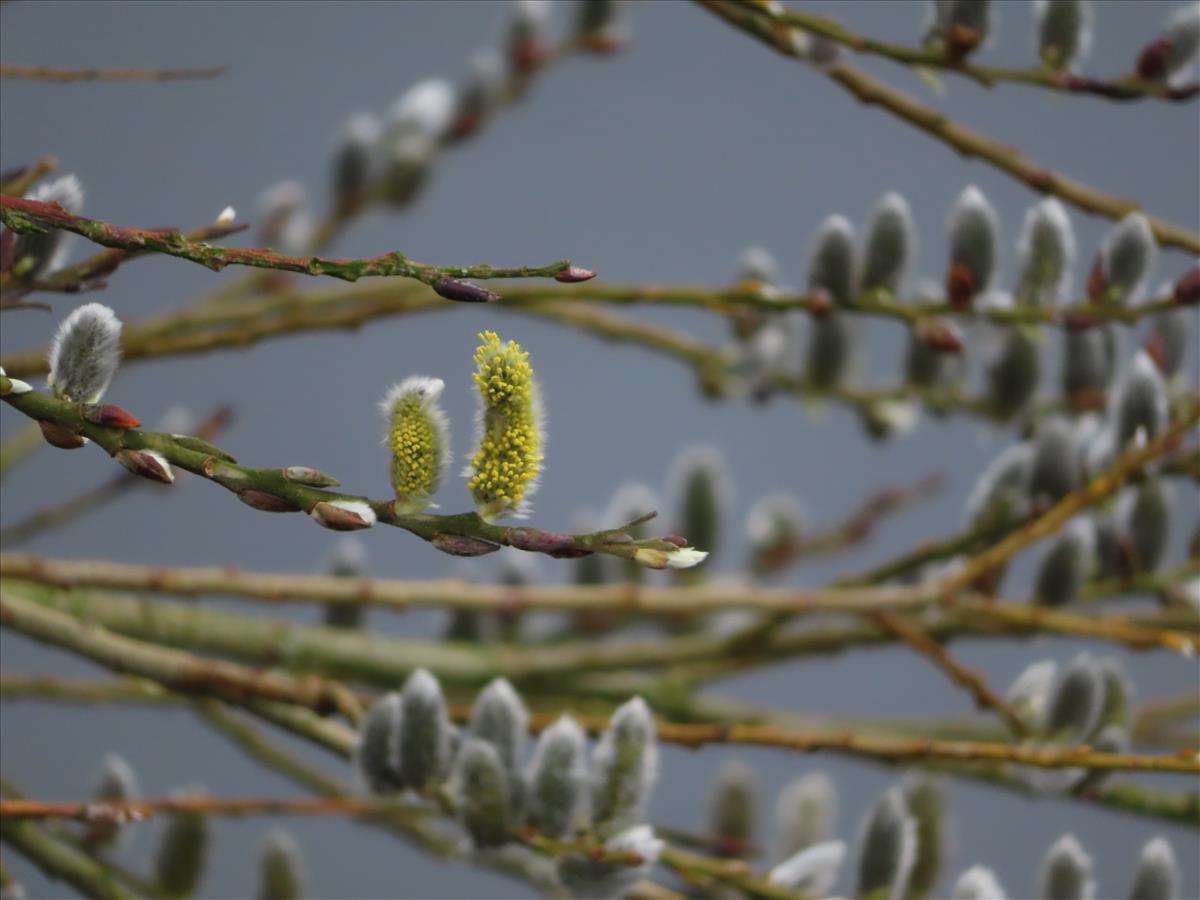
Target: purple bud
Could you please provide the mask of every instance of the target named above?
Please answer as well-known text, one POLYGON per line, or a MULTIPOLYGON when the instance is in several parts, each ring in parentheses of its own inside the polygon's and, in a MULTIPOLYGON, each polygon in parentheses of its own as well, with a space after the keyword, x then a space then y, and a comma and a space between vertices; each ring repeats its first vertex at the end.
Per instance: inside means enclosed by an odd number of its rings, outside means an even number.
POLYGON ((452 301, 474 303, 485 303, 494 302, 500 300, 500 295, 494 292, 473 283, 449 277, 441 277, 432 284, 434 291, 441 296, 452 301))
POLYGON ((556 273, 554 277, 556 281, 563 283, 577 283, 587 281, 595 278, 597 274, 595 271, 569 264, 566 268, 556 273))

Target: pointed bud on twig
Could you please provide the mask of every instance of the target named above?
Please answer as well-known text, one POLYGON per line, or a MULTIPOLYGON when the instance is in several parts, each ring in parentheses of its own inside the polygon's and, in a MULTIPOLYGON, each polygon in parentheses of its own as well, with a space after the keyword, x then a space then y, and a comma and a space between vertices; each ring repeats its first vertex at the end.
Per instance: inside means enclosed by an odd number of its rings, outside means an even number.
POLYGON ((259 900, 301 900, 305 893, 302 854, 295 840, 291 834, 281 829, 274 829, 268 835, 260 851, 259 864, 260 886, 258 896, 259 900))
POLYGON ((987 367, 986 373, 988 402, 993 413, 1002 419, 1009 419, 1024 411, 1036 394, 1041 375, 1040 346, 1036 334, 1025 328, 1016 327, 1007 329, 997 354, 987 367))
POLYGON ((544 417, 539 388, 526 352, 514 341, 501 342, 495 332, 480 333, 481 344, 473 357, 476 367, 473 379, 479 391, 477 420, 476 449, 464 474, 469 478, 468 485, 481 517, 489 522, 506 515, 522 517, 528 513, 530 499, 536 491, 543 460, 544 417))
POLYGON ((960 876, 955 885, 953 895, 953 900, 1006 900, 1006 894, 992 871, 980 865, 976 865, 968 869, 960 876))
POLYGON ((1131 212, 1110 229, 1094 265, 1088 286, 1089 299, 1096 303, 1122 305, 1136 303, 1140 300, 1157 258, 1158 247, 1146 217, 1141 212, 1131 212))
POLYGON ((286 513, 300 511, 293 503, 268 493, 254 489, 245 489, 237 493, 238 499, 247 505, 259 511, 279 513, 286 513))
POLYGON ((508 774, 493 744, 471 736, 466 740, 458 754, 456 764, 455 781, 459 798, 458 813, 460 821, 478 847, 500 846, 508 841, 513 823, 511 817, 511 794, 508 774))
POLYGON ((1157 569, 1165 556, 1170 541, 1171 499, 1168 487, 1161 478, 1150 478, 1122 496, 1117 515, 1120 523, 1120 532, 1127 542, 1135 572, 1151 572, 1157 569))
POLYGON ((45 440, 50 445, 60 449, 77 449, 87 445, 88 439, 72 429, 62 425, 43 420, 38 420, 38 424, 45 440))
POLYGON ((1044 859, 1039 879, 1039 900, 1091 900, 1095 894, 1095 884, 1092 877, 1092 862, 1079 843, 1072 835, 1066 834, 1051 846, 1044 859))
POLYGON ((444 139, 448 143, 461 140, 475 133, 493 112, 502 99, 504 87, 503 61, 495 51, 489 49, 476 54, 472 59, 469 73, 457 89, 455 110, 452 124, 444 139))
POLYGON ((1076 427, 1064 417, 1057 416, 1043 422, 1038 429, 1034 442, 1034 452, 1030 483, 1030 493, 1035 501, 1044 500, 1054 503, 1079 486, 1082 476, 1076 427))
POLYGON ((808 289, 809 294, 824 290, 837 305, 851 302, 855 295, 855 250, 853 225, 842 215, 832 215, 821 224, 809 258, 808 289))
POLYGON ((501 299, 500 295, 479 285, 464 280, 443 276, 433 282, 432 287, 436 293, 446 299, 458 302, 477 303, 486 303, 495 302, 501 299))
POLYGON ((570 717, 564 715, 540 735, 528 768, 528 823, 546 836, 556 839, 565 839, 570 837, 583 813, 587 802, 585 756, 585 736, 579 725, 570 717))
POLYGON ((951 321, 944 319, 924 319, 915 327, 914 332, 918 340, 931 349, 939 353, 961 354, 965 348, 965 343, 961 332, 951 321))
POLYGON ((1057 664, 1052 660, 1044 660, 1029 665, 1015 678, 1005 695, 1005 700, 1030 727, 1039 727, 1044 720, 1057 672, 1057 664))
POLYGON ((6 379, 5 387, 0 396, 19 395, 32 391, 32 387, 26 382, 8 377, 3 367, 0 367, 0 378, 6 379))
POLYGON ((340 132, 334 152, 332 181, 335 206, 341 215, 346 215, 356 209, 365 200, 376 175, 376 165, 379 155, 382 126, 377 118, 369 113, 360 112, 352 116, 340 132))
POLYGON ((616 855, 631 856, 640 862, 633 866, 623 859, 612 860, 597 856, 574 853, 559 857, 556 864, 557 875, 572 897, 587 898, 610 898, 625 897, 637 882, 647 876, 665 847, 665 842, 655 836, 653 829, 647 825, 639 825, 626 830, 609 839, 604 846, 607 852, 616 855))
POLYGON ((493 553, 501 549, 501 546, 484 540, 468 536, 438 533, 434 535, 429 541, 431 545, 442 552, 453 556, 464 557, 476 557, 493 553))
MULTIPOLYGON (((627 483, 620 486, 615 492, 603 517, 603 521, 610 524, 634 521, 655 510, 660 506, 659 499, 651 488, 641 483, 627 483)), ((645 578, 645 567, 632 560, 621 562, 620 567, 624 580, 631 583, 642 583, 645 578)), ((634 540, 640 540, 648 537, 645 522, 623 529, 634 540)), ((594 555, 592 559, 602 559, 601 555, 594 555)))
POLYGON ((899 294, 911 260, 915 255, 915 228, 907 201, 899 193, 889 192, 882 197, 872 214, 868 224, 862 254, 860 289, 864 292, 884 290, 893 295, 899 294))
POLYGON ((722 766, 712 795, 710 811, 710 838, 717 854, 722 857, 743 858, 755 854, 758 791, 752 771, 741 762, 733 761, 722 766))
POLYGON ((452 460, 448 421, 439 403, 444 387, 442 379, 420 376, 411 376, 388 390, 380 406, 387 425, 386 439, 391 453, 390 477, 396 500, 393 506, 397 513, 415 513, 431 505, 433 495, 439 488, 452 460))
POLYGON ((814 318, 805 360, 805 380, 816 389, 826 389, 839 385, 850 368, 857 343, 855 326, 847 317, 833 314, 822 317, 814 318))
POLYGON ((610 834, 628 827, 642 820, 648 798, 657 776, 657 753, 656 728, 648 707, 640 697, 635 697, 617 709, 594 751, 592 763, 592 814, 594 827, 601 834, 610 834))
POLYGON ((1161 373, 1149 355, 1144 351, 1139 351, 1133 360, 1124 370, 1116 387, 1110 419, 1112 420, 1117 448, 1123 451, 1136 436, 1139 430, 1143 430, 1147 439, 1155 437, 1167 427, 1169 415, 1167 389, 1161 373))
POLYGON ((1047 606, 1062 606, 1076 599, 1095 567, 1095 528, 1091 519, 1085 516, 1074 519, 1053 542, 1043 557, 1036 576, 1034 593, 1037 603, 1047 606))
POLYGON ((92 404, 98 403, 111 382, 119 363, 121 354, 120 341, 121 323, 110 308, 98 303, 91 303, 77 308, 64 319, 54 337, 50 351, 48 383, 56 397, 74 402, 92 404))
POLYGON ((402 780, 409 787, 419 791, 445 777, 450 761, 450 725, 440 685, 435 677, 424 669, 417 669, 408 677, 401 692, 401 726, 399 746, 399 769, 402 780))
MULTIPOLYGON (((63 230, 46 228, 43 233, 17 234, 10 252, 12 265, 4 267, 23 282, 32 282, 62 267, 69 249, 70 234, 63 230)), ((78 178, 73 175, 67 175, 53 181, 40 184, 27 195, 29 199, 41 202, 57 204, 69 213, 77 216, 82 212, 84 193, 78 178)))
POLYGON ((1200 4, 1189 2, 1171 12, 1165 23, 1163 34, 1143 50, 1137 62, 1136 70, 1139 77, 1153 81, 1163 81, 1173 85, 1178 83, 1186 74, 1200 46, 1200 4))
POLYGON ((400 769, 400 746, 402 727, 402 699, 398 692, 390 692, 377 699, 370 707, 362 721, 354 753, 354 762, 364 787, 370 794, 385 795, 397 793, 403 788, 404 784, 400 769))
POLYGON ((1175 302, 1181 305, 1194 305, 1200 302, 1200 266, 1193 266, 1178 279, 1172 289, 1172 295, 1175 302))
POLYGON ((142 422, 135 416, 119 406, 111 404, 98 405, 94 404, 86 404, 81 407, 81 414, 83 418, 92 423, 106 427, 119 428, 138 428, 142 422))
POLYGON ((587 281, 596 277, 597 273, 593 270, 588 269, 571 264, 562 270, 555 274, 554 279, 561 283, 578 283, 587 281))
POLYGON ((122 449, 117 452, 114 457, 119 464, 132 474, 166 484, 172 484, 174 480, 174 474, 169 462, 162 454, 152 450, 140 450, 122 449))
POLYGON ((471 735, 494 746, 501 762, 510 776, 510 781, 517 781, 528 730, 528 713, 520 697, 510 683, 505 678, 496 678, 478 696, 472 707, 469 725, 471 735))
POLYGON ((987 528, 1017 521, 1025 516, 1029 507, 1029 492, 1034 450, 1029 443, 1021 443, 1006 449, 992 461, 980 476, 967 501, 966 507, 967 517, 973 528, 987 528))
POLYGON ((1115 372, 1116 360, 1116 339, 1112 328, 1106 324, 1082 329, 1067 329, 1063 331, 1063 358, 1061 380, 1065 398, 1071 407, 1077 409, 1103 409, 1106 392, 1115 372))
POLYGON ((972 184, 960 194, 951 211, 948 222, 949 238, 949 267, 946 284, 946 292, 949 302, 956 307, 968 307, 975 296, 986 293, 990 287, 996 269, 998 253, 998 225, 996 213, 981 191, 972 184))
POLYGON ((864 821, 860 832, 856 890, 859 896, 880 896, 895 900, 905 896, 916 853, 916 824, 909 812, 901 789, 893 786, 877 802, 864 821))
POLYGON ((289 466, 282 470, 283 477, 288 481, 299 484, 320 488, 341 485, 339 480, 314 468, 301 466, 289 466))
POLYGON ((1061 303, 1068 296, 1075 251, 1075 242, 1070 222, 1062 205, 1056 198, 1050 197, 1033 206, 1027 211, 1018 245, 1018 277, 1014 295, 1017 306, 1045 307, 1061 303))
POLYGON ((906 896, 914 898, 930 897, 940 877, 948 850, 947 846, 950 827, 946 806, 945 789, 941 782, 929 775, 921 775, 906 780, 904 787, 905 798, 909 811, 916 823, 916 855, 909 879, 906 896))
POLYGON ((768 882, 796 891, 806 896, 826 896, 837 879, 847 851, 846 844, 838 839, 816 844, 796 853, 772 869, 767 876, 768 882))
POLYGON ((1083 740, 1094 731, 1103 709, 1105 690, 1104 674, 1097 660, 1089 654, 1082 653, 1075 656, 1062 672, 1053 691, 1047 710, 1042 730, 1047 737, 1058 740, 1077 741, 1083 740))
POLYGON ((315 504, 309 512, 310 517, 321 526, 338 531, 350 531, 372 527, 376 522, 376 513, 366 502, 354 500, 333 500, 331 501, 321 501, 315 504))
POLYGON ((741 253, 736 264, 734 283, 740 287, 753 288, 759 290, 775 288, 779 285, 779 270, 778 263, 769 251, 762 247, 754 246, 748 248, 741 253))
POLYGON ((194 894, 203 877, 209 841, 209 828, 206 819, 200 814, 175 814, 169 817, 158 848, 155 860, 155 884, 166 895, 172 897, 185 897, 194 894))
POLYGON ((836 813, 835 789, 832 781, 823 773, 815 772, 789 782, 780 794, 775 809, 775 829, 779 844, 778 855, 785 858, 790 857, 810 847, 826 841, 834 831, 834 821, 836 813))
MULTIPOLYGON (((138 790, 137 781, 132 768, 124 758, 115 754, 108 754, 103 758, 101 771, 92 795, 98 803, 116 803, 138 799, 138 790)), ((89 821, 84 839, 90 847, 106 847, 112 844, 121 828, 120 823, 111 816, 89 821)))
POLYGON ((1129 895, 1132 900, 1177 900, 1180 896, 1180 870, 1171 846, 1164 837, 1158 836, 1147 842, 1142 849, 1139 863, 1129 895))
POLYGON ((1062 71, 1070 71, 1087 55, 1091 39, 1091 10, 1089 0, 1035 0, 1034 9, 1038 49, 1041 60, 1049 68, 1062 71))
POLYGON ((942 50, 949 62, 960 63, 986 39, 991 27, 990 0, 936 0, 930 4, 931 16, 924 40, 927 45, 942 50))
POLYGON ((236 219, 236 209, 232 206, 225 206, 215 219, 215 224, 222 227, 232 225, 236 219))

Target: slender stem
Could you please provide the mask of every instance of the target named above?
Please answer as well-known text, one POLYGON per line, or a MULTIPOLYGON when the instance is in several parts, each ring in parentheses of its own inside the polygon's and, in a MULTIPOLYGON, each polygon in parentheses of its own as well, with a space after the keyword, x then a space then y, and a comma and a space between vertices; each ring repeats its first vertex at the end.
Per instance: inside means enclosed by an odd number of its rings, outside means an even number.
POLYGON ((126 891, 100 861, 88 856, 62 839, 55 837, 35 821, 22 821, 4 817, 0 821, 0 839, 27 858, 52 880, 65 882, 80 891, 84 896, 109 900, 132 900, 136 896, 126 891))
POLYGON ((349 281, 365 277, 405 277, 433 285, 444 279, 476 278, 481 279, 554 277, 566 271, 571 264, 565 260, 541 266, 499 267, 487 265, 461 266, 437 266, 414 261, 397 251, 366 259, 332 259, 315 256, 291 256, 266 249, 223 248, 192 240, 178 232, 165 233, 116 225, 71 214, 56 204, 0 194, 0 221, 19 233, 59 229, 76 233, 102 246, 136 252, 153 252, 188 260, 218 272, 230 264, 319 276, 324 275, 349 281))
POLYGON ((34 65, 0 64, 0 78, 19 79, 61 83, 88 81, 166 81, 216 78, 228 70, 227 66, 200 68, 134 69, 68 69, 34 65))
MULTIPOLYGON (((1140 208, 1135 202, 1110 195, 1029 161, 1017 150, 999 143, 950 119, 939 111, 924 105, 913 97, 861 71, 844 60, 819 70, 866 105, 876 105, 964 155, 982 160, 1040 193, 1053 195, 1083 210, 1112 219, 1119 219, 1140 208)), ((790 28, 782 27, 760 16, 753 9, 725 0, 695 0, 705 9, 785 56, 801 57, 790 28)), ((1160 245, 1180 248, 1192 254, 1200 254, 1200 234, 1154 216, 1146 215, 1151 229, 1160 245)))

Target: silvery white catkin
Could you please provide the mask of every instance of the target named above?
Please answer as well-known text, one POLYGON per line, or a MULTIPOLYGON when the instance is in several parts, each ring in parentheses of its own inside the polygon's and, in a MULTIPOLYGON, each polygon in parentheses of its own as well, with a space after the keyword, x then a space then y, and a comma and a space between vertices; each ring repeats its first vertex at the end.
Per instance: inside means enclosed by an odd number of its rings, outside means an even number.
POLYGON ((880 896, 895 900, 904 897, 915 858, 917 837, 916 824, 909 812, 901 787, 892 787, 880 798, 865 819, 860 832, 856 890, 858 896, 880 896))
POLYGON ((745 765, 737 761, 731 761, 721 767, 711 800, 709 833, 719 854, 735 857, 747 856, 754 846, 758 804, 758 791, 753 772, 745 765))
POLYGON ((1131 711, 1133 703, 1133 684, 1119 661, 1113 657, 1105 657, 1100 663, 1104 679, 1104 702, 1099 720, 1102 726, 1119 726, 1125 729, 1130 723, 1131 711))
MULTIPOLYGON (((100 771, 92 795, 94 800, 101 803, 119 802, 137 799, 138 795, 137 779, 130 764, 122 757, 116 754, 110 753, 103 758, 100 771)), ((113 843, 121 829, 121 824, 109 818, 99 817, 96 821, 87 823, 85 839, 90 846, 107 846, 113 843)))
POLYGON ((1079 843, 1072 835, 1066 834, 1051 846, 1044 859, 1039 879, 1039 900, 1091 900, 1095 895, 1095 883, 1092 877, 1092 862, 1079 843))
POLYGON ((744 250, 739 256, 736 264, 734 281, 739 284, 750 282, 766 287, 773 288, 778 287, 780 279, 778 263, 770 252, 763 247, 753 246, 744 250))
MULTIPOLYGON (((1152 316, 1146 341, 1146 347, 1166 379, 1170 380, 1184 370, 1189 347, 1189 341, 1198 331, 1197 314, 1195 309, 1176 307, 1152 316)), ((1159 294, 1170 293, 1168 287, 1159 294)))
POLYGON ((1014 296, 1017 306, 1045 307, 1061 303, 1068 297, 1075 251, 1075 242, 1070 222, 1062 205, 1056 198, 1051 197, 1038 202, 1027 211, 1018 243, 1018 274, 1014 296))
POLYGON ((449 83, 441 79, 428 79, 413 86, 395 102, 389 111, 380 142, 382 171, 379 192, 383 200, 396 207, 402 207, 413 201, 425 183, 440 143, 450 127, 455 108, 455 92, 449 83))
POLYGON ((948 852, 948 836, 950 828, 944 784, 936 778, 926 774, 920 774, 906 778, 903 789, 908 810, 916 824, 916 852, 905 895, 912 898, 930 897, 940 877, 948 852))
POLYGON ((361 724, 354 757, 356 767, 364 786, 371 794, 386 795, 399 792, 404 786, 399 766, 402 723, 402 701, 399 692, 389 692, 376 700, 370 707, 361 724))
POLYGON ((953 900, 1006 900, 1006 894, 992 871, 980 865, 976 865, 965 871, 956 882, 953 893, 953 900))
POLYGON ((951 304, 966 305, 974 296, 985 294, 990 288, 996 271, 998 256, 998 220, 994 209, 980 190, 971 184, 957 198, 948 218, 949 244, 949 265, 951 272, 947 291, 951 304), (955 269, 969 274, 969 282, 963 283, 955 280, 955 269), (957 289, 953 288, 956 283, 962 286, 957 289))
POLYGON ((589 855, 571 853, 558 857, 555 871, 571 897, 580 900, 613 900, 624 897, 635 883, 646 876, 657 861, 665 845, 664 841, 656 837, 651 826, 639 825, 630 828, 605 841, 605 849, 615 852, 632 852, 642 859, 641 865, 631 866, 622 861, 597 860, 589 855))
POLYGON ((503 678, 496 678, 478 695, 471 711, 468 728, 472 737, 486 742, 495 748, 497 757, 504 768, 508 785, 507 790, 518 804, 522 801, 522 785, 521 768, 527 736, 529 716, 523 701, 509 682, 503 678))
POLYGON ((409 675, 401 692, 401 725, 399 745, 399 769, 402 780, 408 787, 419 790, 442 780, 446 774, 450 761, 450 725, 440 685, 435 677, 425 669, 417 669, 409 675))
POLYGON ((478 128, 493 112, 501 100, 504 87, 503 63, 497 51, 489 49, 476 54, 471 61, 470 71, 457 90, 455 109, 450 137, 462 137, 478 128))
POLYGON ((809 257, 808 289, 811 294, 823 290, 834 304, 845 305, 855 298, 855 246, 853 225, 844 216, 835 214, 824 220, 820 226, 809 257))
POLYGON ((56 397, 78 403, 98 403, 107 389, 118 367, 121 356, 120 336, 122 324, 110 308, 98 303, 90 303, 76 308, 61 323, 54 336, 49 354, 48 383, 56 397))
POLYGON ((998 353, 986 369, 987 396, 993 411, 1003 418, 1009 418, 1023 411, 1033 398, 1038 388, 1041 372, 1040 349, 1039 339, 1032 331, 1018 326, 1007 329, 998 353))
POLYGON ((789 858, 809 847, 827 840, 833 832, 836 813, 836 796, 834 784, 828 776, 820 772, 813 772, 788 783, 780 793, 775 808, 775 833, 779 844, 777 853, 779 858, 789 858))
POLYGON ((684 448, 675 459, 669 479, 676 509, 677 527, 691 545, 709 551, 709 566, 720 550, 721 524, 726 518, 730 493, 728 468, 721 452, 712 445, 699 445, 684 448))
POLYGON ((592 815, 594 827, 602 834, 618 832, 637 824, 642 820, 650 792, 657 776, 657 754, 656 729, 648 707, 640 697, 634 697, 614 712, 609 725, 594 750, 592 764, 592 815))
POLYGON ((1067 400, 1097 396, 1102 397, 1112 380, 1116 365, 1116 338, 1112 327, 1104 324, 1092 324, 1081 328, 1070 327, 1063 329, 1063 355, 1061 373, 1062 392, 1067 400))
POLYGON ((1111 415, 1117 448, 1124 449, 1140 430, 1144 430, 1146 438, 1153 438, 1166 428, 1168 421, 1168 399, 1166 386, 1161 373, 1147 352, 1140 350, 1122 373, 1114 392, 1111 415))
POLYGON ((805 380, 816 388, 828 388, 840 384, 850 368, 856 345, 856 334, 853 324, 848 317, 833 312, 827 315, 812 318, 810 335, 805 364, 805 380))
POLYGON ((1075 425, 1063 416, 1056 416, 1044 421, 1040 426, 1034 439, 1034 451, 1030 481, 1030 493, 1034 500, 1047 500, 1054 503, 1078 487, 1081 480, 1080 459, 1075 425))
MULTIPOLYGON (((69 248, 70 234, 60 229, 48 229, 41 234, 16 234, 13 250, 14 270, 22 281, 29 282, 51 273, 62 267, 69 248)), ((52 181, 40 183, 27 194, 28 199, 46 203, 57 203, 69 213, 77 216, 82 212, 84 195, 79 179, 74 175, 66 175, 52 181)))
POLYGON ((529 824, 551 838, 567 839, 586 810, 587 796, 585 736, 580 726, 570 717, 564 715, 540 734, 527 773, 528 793, 527 815, 529 824))
POLYGON ((305 894, 305 880, 302 854, 293 836, 283 829, 274 829, 269 832, 260 852, 259 864, 260 874, 260 885, 258 900, 301 900, 305 894))
POLYGON ((493 744, 475 737, 468 737, 460 749, 456 760, 454 777, 458 798, 458 817, 477 847, 489 847, 502 845, 510 839, 512 802, 511 787, 506 768, 493 744))
POLYGON ((1091 40, 1091 6, 1088 0, 1035 0, 1034 8, 1037 42, 1040 58, 1048 67, 1058 70, 1071 70, 1087 55, 1091 40))
POLYGON ((1008 447, 990 462, 976 483, 966 503, 967 518, 972 528, 983 528, 1019 520, 1027 514, 1029 507, 1029 490, 1034 452, 1033 446, 1028 441, 1008 447))
POLYGON ((1180 872, 1172 847, 1164 837, 1159 836, 1149 840, 1142 849, 1139 862, 1129 894, 1130 900, 1177 900, 1180 896, 1180 872))
POLYGON ((204 816, 192 813, 173 814, 167 818, 155 856, 155 884, 165 895, 172 897, 185 897, 193 894, 203 879, 210 836, 209 824, 204 816))
POLYGON ((1161 478, 1150 478, 1133 488, 1127 489, 1119 509, 1123 532, 1130 548, 1135 569, 1140 572, 1149 572, 1157 569, 1165 556, 1170 540, 1171 500, 1168 486, 1161 478))
POLYGON ((1092 519, 1086 516, 1077 516, 1052 542, 1043 556, 1035 578, 1034 595, 1038 604, 1046 606, 1062 606, 1075 600, 1095 568, 1095 527, 1092 519))
POLYGON ((1057 664, 1052 660, 1044 660, 1030 664, 1015 678, 1005 694, 1005 699, 1031 728, 1039 728, 1044 719, 1057 670, 1057 664))
POLYGON ((894 296, 899 294, 911 260, 915 255, 915 228, 907 200, 897 192, 889 192, 882 197, 873 211, 867 226, 863 244, 859 287, 862 292, 885 290, 894 296))
POLYGON ((1164 67, 1164 77, 1172 86, 1179 83, 1186 78, 1200 46, 1200 3, 1189 2, 1171 12, 1166 21, 1163 36, 1169 44, 1169 50, 1164 67))
POLYGON ((1080 653, 1073 658, 1060 674, 1046 710, 1043 732, 1048 737, 1076 742, 1084 740, 1095 730, 1104 707, 1105 697, 1105 677, 1099 662, 1088 653, 1080 653))
POLYGON ((1135 303, 1140 300, 1157 258, 1158 246, 1146 218, 1142 213, 1134 212, 1128 214, 1110 230, 1100 251, 1099 264, 1099 280, 1089 285, 1089 293, 1093 301, 1118 305, 1135 303))
MULTIPOLYGON (((325 567, 328 575, 345 578, 356 578, 363 577, 367 569, 367 555, 364 543, 356 536, 348 535, 342 537, 335 543, 325 567)), ((364 614, 364 607, 356 603, 325 603, 323 613, 323 624, 328 627, 354 629, 361 627, 364 614)))
POLYGON ((799 851, 772 869, 768 875, 768 882, 795 890, 806 896, 825 896, 836 882, 847 851, 845 843, 839 840, 818 843, 799 851))
POLYGON ((341 209, 351 208, 365 197, 376 175, 382 125, 374 115, 364 112, 353 114, 340 132, 334 152, 333 165, 333 192, 341 209))

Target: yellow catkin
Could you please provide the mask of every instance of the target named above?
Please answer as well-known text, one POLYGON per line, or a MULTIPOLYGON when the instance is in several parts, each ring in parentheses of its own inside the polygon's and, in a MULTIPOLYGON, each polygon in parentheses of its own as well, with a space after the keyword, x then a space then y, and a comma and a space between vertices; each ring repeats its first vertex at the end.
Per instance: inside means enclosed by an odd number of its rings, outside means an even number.
POLYGON ((441 380, 416 376, 393 388, 383 402, 388 424, 387 440, 391 454, 391 481, 396 497, 406 511, 415 511, 428 506, 432 495, 438 488, 448 461, 448 430, 445 418, 437 403, 443 387, 441 380))
POLYGON ((496 333, 488 331, 480 335, 481 344, 473 357, 478 371, 473 376, 483 403, 482 430, 477 450, 472 458, 468 487, 485 517, 499 516, 507 512, 519 512, 523 502, 532 491, 543 461, 540 410, 534 374, 526 353, 513 341, 502 343, 496 333))

